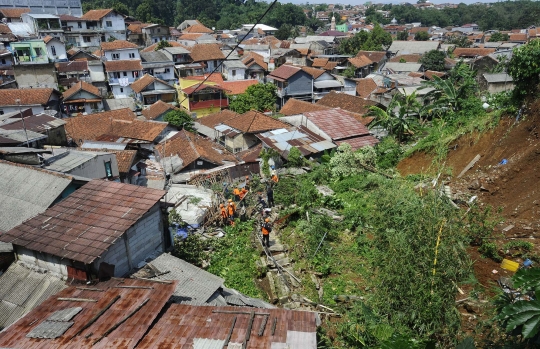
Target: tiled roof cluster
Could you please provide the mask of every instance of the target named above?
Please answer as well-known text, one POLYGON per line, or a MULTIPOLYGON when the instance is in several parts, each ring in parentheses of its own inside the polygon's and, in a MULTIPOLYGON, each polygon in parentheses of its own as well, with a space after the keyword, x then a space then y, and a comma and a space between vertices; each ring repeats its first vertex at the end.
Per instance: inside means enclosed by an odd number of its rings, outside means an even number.
POLYGON ((46 105, 51 97, 54 91, 52 88, 34 88, 32 89, 0 89, 0 106, 16 106, 19 102, 21 106, 29 105, 46 105))
POLYGON ((376 103, 365 99, 361 97, 354 96, 343 93, 338 93, 334 91, 331 91, 316 103, 318 104, 333 108, 340 108, 344 110, 363 115, 367 113, 370 106, 376 105, 376 103))
POLYGON ((92 94, 96 96, 96 98, 101 98, 99 89, 93 85, 87 83, 83 81, 80 81, 76 83, 70 88, 63 93, 63 96, 64 100, 68 99, 75 94, 80 91, 85 91, 92 94))
POLYGON ((101 49, 104 51, 108 51, 126 49, 136 49, 139 47, 135 44, 124 40, 115 40, 111 42, 102 42, 101 45, 101 49))
POLYGON ((105 68, 107 72, 111 72, 132 71, 141 71, 143 68, 141 62, 141 60, 117 60, 115 61, 108 61, 104 62, 105 68))
POLYGON ((196 62, 212 60, 221 60, 226 59, 218 44, 195 44, 191 49, 190 55, 193 61, 196 62))
POLYGON ((165 113, 166 113, 177 108, 173 106, 160 100, 158 100, 158 101, 142 111, 143 116, 148 120, 154 120, 165 113))
POLYGON ((64 127, 69 138, 70 136, 77 144, 81 144, 85 140, 94 140, 103 135, 112 132, 113 120, 134 120, 137 116, 128 108, 123 109, 113 110, 110 111, 83 116, 79 116, 66 119, 67 123, 64 127))

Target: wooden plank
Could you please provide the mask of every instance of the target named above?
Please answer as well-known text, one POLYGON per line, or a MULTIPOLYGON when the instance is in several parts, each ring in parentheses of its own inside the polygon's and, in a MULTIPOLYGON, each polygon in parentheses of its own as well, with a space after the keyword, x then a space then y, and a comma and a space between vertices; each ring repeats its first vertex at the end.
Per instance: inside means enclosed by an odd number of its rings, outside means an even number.
POLYGON ((461 172, 457 177, 458 178, 462 177, 465 173, 473 167, 476 162, 480 160, 481 156, 479 154, 474 157, 474 158, 461 172))

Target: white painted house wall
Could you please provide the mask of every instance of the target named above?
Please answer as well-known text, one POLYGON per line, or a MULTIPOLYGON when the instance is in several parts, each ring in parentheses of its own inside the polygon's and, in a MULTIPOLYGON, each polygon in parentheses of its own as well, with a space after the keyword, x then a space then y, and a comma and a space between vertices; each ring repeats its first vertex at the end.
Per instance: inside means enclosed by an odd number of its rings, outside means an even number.
POLYGON ((63 43, 56 39, 54 39, 49 41, 46 45, 48 57, 53 61, 58 61, 67 60, 67 56, 65 46, 63 43))
POLYGON ((136 49, 124 49, 120 50, 116 50, 104 51, 104 55, 106 59, 106 60, 110 61, 115 60, 140 60, 140 55, 138 50, 136 49), (113 54, 118 56, 118 58, 114 57, 113 59, 113 54))
POLYGON ((101 23, 102 27, 105 31, 105 39, 108 40, 111 36, 119 40, 126 40, 126 28, 124 19, 121 15, 114 13, 116 12, 112 12, 102 18, 101 23), (111 21, 111 26, 107 26, 107 21, 111 21))
POLYGON ((113 94, 116 99, 121 98, 128 98, 134 93, 130 86, 120 87, 122 86, 116 85, 110 85, 113 94))

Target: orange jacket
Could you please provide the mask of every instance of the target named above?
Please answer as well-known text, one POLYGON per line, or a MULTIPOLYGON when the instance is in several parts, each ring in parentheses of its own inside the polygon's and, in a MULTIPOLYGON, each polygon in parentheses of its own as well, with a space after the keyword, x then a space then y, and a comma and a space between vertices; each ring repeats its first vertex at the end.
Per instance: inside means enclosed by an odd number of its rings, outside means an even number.
POLYGON ((271 180, 275 182, 276 183, 278 183, 279 180, 277 175, 272 175, 271 180))
POLYGON ((233 194, 236 195, 240 195, 240 190, 237 188, 236 187, 233 191, 233 194))
POLYGON ((230 216, 233 216, 235 211, 232 205, 229 205, 228 207, 228 211, 230 216))
POLYGON ((236 212, 237 208, 236 204, 233 202, 231 202, 229 206, 230 208, 232 205, 233 211, 234 212, 236 212))
POLYGON ((243 188, 239 195, 241 200, 242 199, 243 199, 248 192, 248 190, 247 190, 244 188, 243 188))
POLYGON ((227 218, 228 217, 226 209, 224 207, 222 208, 221 209, 221 215, 223 218, 227 218))
POLYGON ((269 235, 269 232, 265 226, 262 226, 262 234, 265 235, 269 235))

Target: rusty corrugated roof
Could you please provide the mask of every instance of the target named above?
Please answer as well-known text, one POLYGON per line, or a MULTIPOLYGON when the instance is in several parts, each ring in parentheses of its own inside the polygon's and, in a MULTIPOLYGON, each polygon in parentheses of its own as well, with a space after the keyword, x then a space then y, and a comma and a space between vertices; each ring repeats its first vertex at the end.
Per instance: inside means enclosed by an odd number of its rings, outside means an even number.
POLYGON ((7 330, 0 333, 0 347, 15 348, 38 348, 42 349, 53 348, 90 348, 94 349, 109 348, 134 348, 144 335, 169 299, 176 286, 175 282, 167 283, 128 279, 113 279, 109 281, 91 286, 78 287, 74 286, 67 288, 53 296, 15 323, 7 330), (27 338, 27 334, 34 329, 55 312, 74 307, 84 308, 71 319, 75 323, 57 339, 27 338), (120 296, 97 320, 78 335, 73 337, 95 316, 110 303, 116 296, 120 296), (103 336, 109 329, 138 308, 141 307, 122 324, 92 346, 94 342, 103 336), (61 301, 57 298, 96 299, 96 302, 61 301))
POLYGON ((255 315, 252 325, 249 340, 246 344, 246 348, 253 348, 270 349, 275 342, 274 347, 279 344, 288 343, 292 349, 316 348, 316 314, 312 312, 281 309, 257 309, 242 307, 201 307, 177 304, 172 305, 145 337, 137 347, 143 349, 156 348, 193 348, 195 341, 207 342, 212 340, 224 343, 232 326, 233 320, 237 318, 231 336, 229 346, 234 343, 244 343, 252 311, 257 314, 269 314, 267 315, 255 315), (258 335, 262 322, 268 316, 262 336, 258 335), (277 319, 274 333, 272 335, 273 319, 277 319), (237 314, 223 312, 236 312, 237 314), (298 338, 302 339, 299 344, 298 338))

